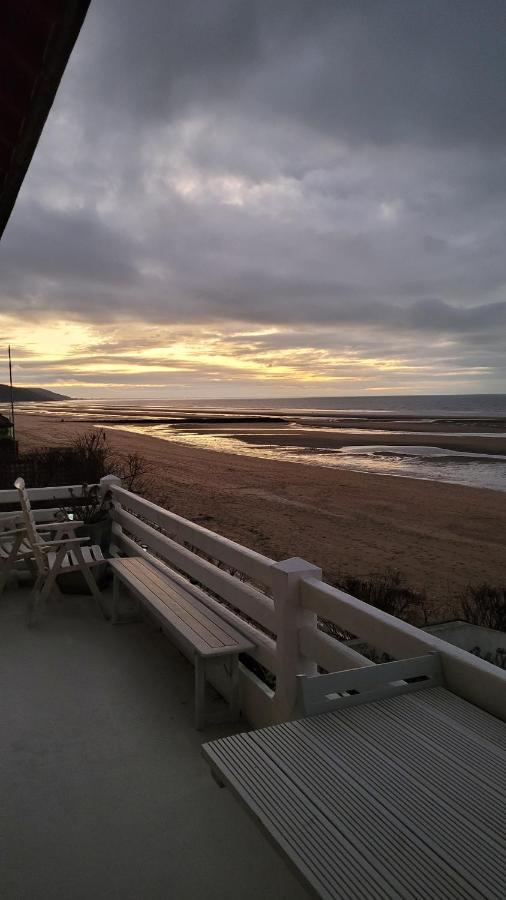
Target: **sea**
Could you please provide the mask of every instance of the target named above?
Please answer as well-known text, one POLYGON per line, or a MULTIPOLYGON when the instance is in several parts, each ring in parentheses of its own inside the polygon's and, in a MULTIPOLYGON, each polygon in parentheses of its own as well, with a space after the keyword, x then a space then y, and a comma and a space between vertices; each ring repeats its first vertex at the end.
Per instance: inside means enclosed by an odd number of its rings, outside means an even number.
POLYGON ((177 442, 198 448, 261 458, 289 461, 308 466, 319 466, 393 477, 408 477, 506 491, 506 394, 473 395, 359 396, 212 400, 196 399, 172 402, 167 399, 101 399, 17 404, 20 412, 57 416, 67 422, 73 420, 152 435, 170 443, 177 442), (464 445, 469 438, 473 439, 473 448, 464 445))

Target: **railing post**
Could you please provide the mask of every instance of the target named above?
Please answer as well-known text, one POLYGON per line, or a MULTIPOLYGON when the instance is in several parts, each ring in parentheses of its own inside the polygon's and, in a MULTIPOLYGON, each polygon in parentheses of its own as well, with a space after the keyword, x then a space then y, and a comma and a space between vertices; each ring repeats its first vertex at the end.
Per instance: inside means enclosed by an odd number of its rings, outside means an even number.
POLYGON ((113 485, 121 487, 121 480, 118 476, 112 475, 106 475, 100 479, 99 486, 100 484, 100 493, 103 497, 111 487, 113 485))
POLYGON ((275 564, 271 567, 273 596, 275 608, 276 630, 277 635, 276 652, 277 663, 275 701, 276 718, 280 721, 284 721, 292 717, 295 708, 297 687, 296 677, 300 674, 316 674, 317 669, 316 663, 302 657, 299 646, 299 628, 303 626, 317 629, 317 614, 300 607, 300 589, 301 579, 309 577, 321 580, 322 574, 321 569, 300 558, 291 558, 275 564))
MULTIPOLYGON (((113 485, 121 487, 121 480, 118 476, 112 475, 108 475, 101 478, 99 484, 99 490, 101 498, 104 498, 113 485)), ((122 532, 122 527, 116 522, 115 529, 116 536, 120 536, 122 532)), ((120 505, 113 497, 112 504, 117 509, 120 505)), ((112 542, 112 532, 111 530, 110 543, 112 542)), ((111 513, 109 509, 109 519, 111 519, 111 513)), ((111 527, 112 529, 112 522, 111 527)))

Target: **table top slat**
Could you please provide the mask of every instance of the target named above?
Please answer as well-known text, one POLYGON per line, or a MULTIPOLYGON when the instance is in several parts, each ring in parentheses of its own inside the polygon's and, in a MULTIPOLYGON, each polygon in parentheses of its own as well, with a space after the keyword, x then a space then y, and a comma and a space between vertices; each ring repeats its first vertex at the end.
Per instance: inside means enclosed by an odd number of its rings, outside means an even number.
MULTIPOLYGON (((350 887, 339 882, 328 860, 346 858, 355 876, 360 869, 370 880, 359 896, 370 897, 373 889, 385 890, 391 896, 430 898, 434 897, 502 900, 506 878, 506 845, 502 815, 506 798, 506 753, 501 747, 506 725, 472 706, 439 686, 277 725, 205 744, 204 756, 237 794, 247 806, 267 770, 277 782, 277 795, 269 800, 270 783, 264 782, 264 803, 269 806, 266 828, 276 843, 289 825, 289 813, 292 797, 297 808, 305 805, 319 834, 327 832, 327 843, 318 853, 319 878, 333 894, 321 893, 319 897, 335 896, 348 900, 350 887), (250 765, 236 765, 237 753, 244 760, 247 746, 251 754, 250 765)), ((296 845, 303 876, 311 851, 292 834, 293 849, 296 845)))

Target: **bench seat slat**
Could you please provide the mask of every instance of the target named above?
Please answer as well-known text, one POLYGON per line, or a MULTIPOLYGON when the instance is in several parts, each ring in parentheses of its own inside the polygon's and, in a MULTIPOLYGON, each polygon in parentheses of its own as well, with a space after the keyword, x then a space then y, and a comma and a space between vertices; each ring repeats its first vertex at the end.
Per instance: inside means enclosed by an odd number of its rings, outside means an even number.
POLYGON ((160 617, 191 643, 196 651, 203 656, 229 655, 252 649, 253 644, 225 622, 176 582, 170 582, 170 575, 163 575, 141 556, 110 560, 110 565, 117 576, 136 594, 156 610, 160 617))
POLYGON ((202 611, 202 605, 188 594, 182 590, 180 586, 171 583, 155 570, 144 566, 132 566, 128 563, 126 568, 170 609, 180 608, 186 621, 206 638, 204 631, 200 632, 199 626, 204 626, 205 631, 209 634, 210 638, 209 642, 210 646, 228 646, 237 643, 221 625, 213 621, 211 617, 202 611))

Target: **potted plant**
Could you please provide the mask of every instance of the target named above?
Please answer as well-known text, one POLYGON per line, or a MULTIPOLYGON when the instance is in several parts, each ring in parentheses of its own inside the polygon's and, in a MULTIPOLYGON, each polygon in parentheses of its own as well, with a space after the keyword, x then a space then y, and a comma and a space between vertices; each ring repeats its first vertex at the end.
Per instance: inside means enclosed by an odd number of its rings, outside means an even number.
POLYGON ((112 498, 110 490, 101 495, 99 486, 95 484, 90 486, 85 483, 82 487, 80 496, 76 497, 72 488, 68 488, 72 505, 60 507, 60 517, 77 519, 84 524, 76 530, 76 537, 89 537, 91 545, 98 544, 104 553, 108 552, 111 538, 112 522, 109 514, 112 507, 112 498))
MULTIPOLYGON (((83 523, 75 532, 75 537, 89 537, 88 545, 99 545, 104 555, 108 555, 112 530, 112 521, 109 514, 112 507, 112 498, 110 490, 102 495, 97 484, 89 486, 85 482, 82 486, 80 496, 76 497, 72 488, 69 488, 70 500, 70 505, 61 506, 57 518, 61 520, 68 519, 78 520, 83 523)), ((64 573, 58 576, 58 583, 64 593, 87 593, 87 587, 81 572, 73 573, 64 573)), ((93 573, 100 587, 105 582, 107 577, 107 563, 94 566, 93 573)))

